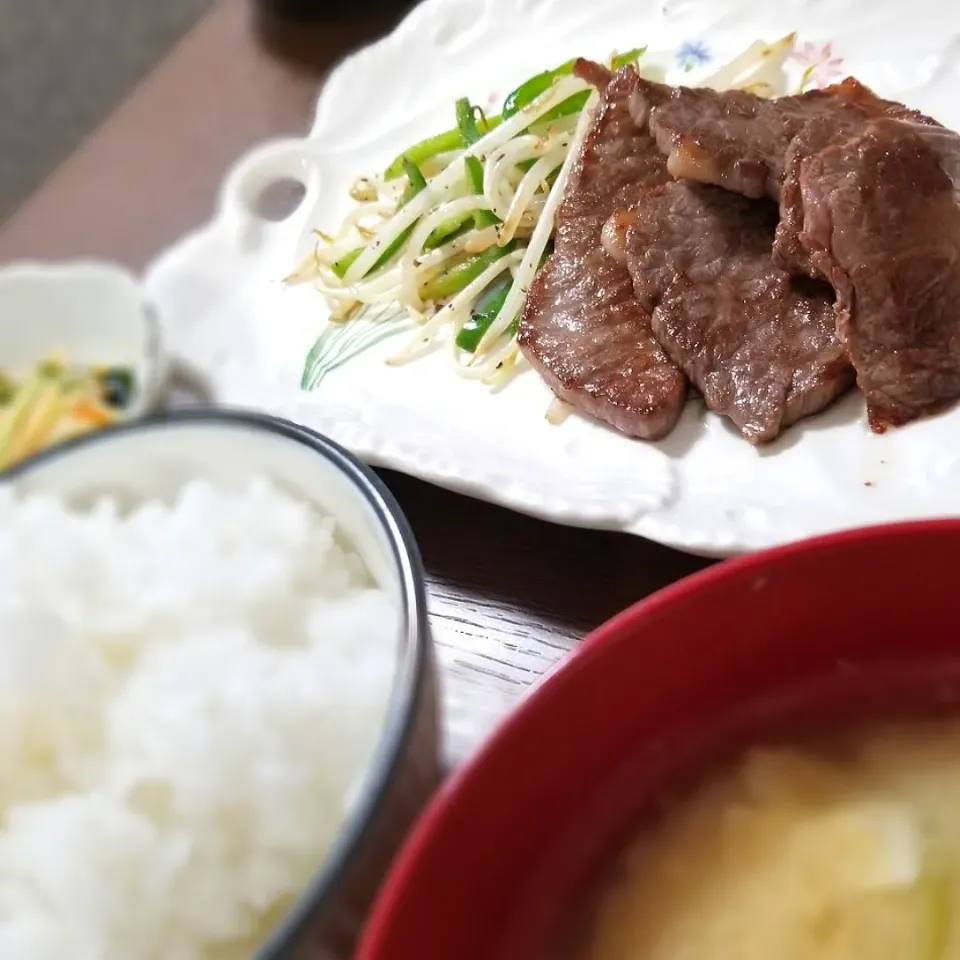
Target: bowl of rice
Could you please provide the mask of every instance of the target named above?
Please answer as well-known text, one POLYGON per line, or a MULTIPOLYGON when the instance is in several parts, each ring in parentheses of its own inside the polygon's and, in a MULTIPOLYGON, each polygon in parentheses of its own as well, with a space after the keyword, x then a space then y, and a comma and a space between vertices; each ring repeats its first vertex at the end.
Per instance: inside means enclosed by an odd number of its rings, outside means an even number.
POLYGON ((333 443, 287 421, 237 411, 182 410, 167 416, 127 423, 54 447, 0 476, 0 956, 28 960, 209 960, 349 957, 380 879, 417 813, 440 780, 437 702, 421 562, 411 533, 395 502, 374 474, 333 443))

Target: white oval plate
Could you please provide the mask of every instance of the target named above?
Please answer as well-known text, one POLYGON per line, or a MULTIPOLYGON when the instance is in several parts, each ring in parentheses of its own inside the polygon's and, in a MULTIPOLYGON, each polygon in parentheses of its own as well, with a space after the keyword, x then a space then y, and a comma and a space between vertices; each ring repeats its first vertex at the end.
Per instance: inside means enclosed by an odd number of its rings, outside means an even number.
POLYGON ((442 352, 399 368, 382 362, 403 341, 401 324, 347 324, 323 342, 319 382, 311 392, 299 389, 305 358, 326 325, 324 300, 310 287, 286 287, 280 282, 311 247, 310 229, 334 228, 350 204, 346 188, 356 175, 381 168, 409 143, 453 125, 453 100, 464 95, 493 106, 522 79, 575 55, 602 57, 646 42, 650 57, 672 68, 668 80, 692 82, 757 39, 771 40, 798 30, 792 80, 811 65, 819 86, 851 73, 875 89, 960 128, 960 8, 940 0, 912 0, 908 10, 897 0, 666 0, 660 4, 628 0, 426 0, 387 38, 342 62, 324 87, 313 128, 305 139, 268 144, 242 160, 227 177, 214 221, 161 257, 148 274, 147 288, 160 310, 172 350, 207 375, 218 400, 266 409, 321 430, 373 464, 395 468, 445 487, 556 522, 625 531, 701 555, 723 556, 856 525, 960 513, 960 410, 878 436, 868 430, 861 398, 853 394, 824 414, 792 428, 774 445, 753 449, 720 419, 691 402, 674 434, 656 445, 633 441, 576 415, 557 427, 543 419, 551 394, 531 370, 499 392, 455 376, 442 352), (306 184, 306 196, 297 211, 282 223, 265 223, 251 209, 263 185, 286 176, 306 184))

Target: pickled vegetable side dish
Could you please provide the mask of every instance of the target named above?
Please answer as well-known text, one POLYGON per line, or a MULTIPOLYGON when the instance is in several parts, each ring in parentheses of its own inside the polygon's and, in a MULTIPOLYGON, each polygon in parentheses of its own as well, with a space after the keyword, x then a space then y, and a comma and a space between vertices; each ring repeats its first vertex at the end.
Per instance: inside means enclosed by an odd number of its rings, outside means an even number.
POLYGON ((0 469, 5 469, 47 447, 87 432, 113 424, 122 418, 135 396, 134 372, 124 367, 74 365, 60 356, 51 356, 40 363, 31 371, 20 373, 0 370, 0 469))

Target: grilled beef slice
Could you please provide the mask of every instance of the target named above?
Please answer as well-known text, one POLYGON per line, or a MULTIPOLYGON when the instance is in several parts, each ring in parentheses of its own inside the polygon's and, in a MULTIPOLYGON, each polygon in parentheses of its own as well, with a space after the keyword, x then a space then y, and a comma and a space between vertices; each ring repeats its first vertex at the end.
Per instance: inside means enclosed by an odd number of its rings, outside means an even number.
POLYGON ((826 117, 808 125, 790 145, 774 257, 785 268, 827 279, 836 291, 836 329, 855 368, 859 387, 866 397, 871 426, 877 431, 937 411, 960 396, 960 136, 944 128, 883 118, 844 129, 826 117))
POLYGON ((653 331, 666 352, 700 390, 708 407, 729 418, 752 444, 773 440, 790 423, 821 410, 852 383, 852 372, 835 334, 832 298, 827 285, 804 281, 799 285, 773 263, 771 250, 777 221, 776 204, 755 200, 711 186, 674 182, 647 192, 631 211, 613 215, 605 230, 606 247, 627 264, 640 305, 651 312, 653 331))
POLYGON ((768 196, 779 199, 789 144, 811 120, 824 117, 845 126, 883 116, 930 124, 936 122, 894 101, 883 100, 858 81, 850 77, 839 84, 794 96, 766 100, 744 91, 717 92, 709 89, 677 87, 665 99, 660 84, 641 87, 634 98, 634 114, 653 132, 661 149, 668 155, 668 169, 675 178, 715 184, 750 197, 768 196))
POLYGON ((521 318, 518 339, 521 350, 557 396, 582 411, 630 435, 646 439, 657 439, 670 432, 682 411, 687 380, 657 342, 650 325, 650 314, 637 303, 629 273, 601 247, 603 223, 617 210, 633 206, 645 191, 670 179, 664 158, 647 130, 635 124, 628 109, 640 79, 633 67, 625 67, 612 77, 599 65, 580 63, 579 72, 594 83, 609 80, 573 168, 556 219, 554 251, 532 282, 521 318))

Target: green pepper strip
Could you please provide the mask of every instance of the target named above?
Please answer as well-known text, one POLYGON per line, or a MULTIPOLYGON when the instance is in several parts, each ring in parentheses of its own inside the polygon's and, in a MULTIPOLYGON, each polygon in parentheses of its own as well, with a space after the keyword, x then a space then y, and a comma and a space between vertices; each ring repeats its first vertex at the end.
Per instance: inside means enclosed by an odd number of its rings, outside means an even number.
MULTIPOLYGON (((466 145, 471 145, 481 138, 477 128, 475 114, 476 108, 464 99, 457 102, 457 110, 458 122, 466 145)), ((472 192, 479 195, 483 195, 483 166, 480 160, 474 156, 467 156, 465 160, 465 169, 468 183, 472 192)), ((481 209, 474 213, 474 224, 479 229, 499 223, 499 218, 490 211, 481 209)))
POLYGON ((472 222, 474 215, 471 211, 470 213, 453 217, 437 226, 429 236, 424 243, 424 249, 432 250, 464 234, 472 228, 472 222))
POLYGON ((482 136, 478 128, 476 120, 475 109, 467 98, 462 98, 456 101, 455 107, 456 111, 457 126, 464 147, 473 146, 482 136))
POLYGON ((398 209, 407 205, 412 199, 426 188, 427 182, 417 164, 408 158, 404 157, 403 162, 404 171, 408 178, 408 185, 401 197, 398 209))
MULTIPOLYGON (((556 80, 573 72, 575 61, 570 60, 553 70, 543 72, 527 81, 509 95, 505 101, 502 113, 503 119, 507 119, 531 103, 550 88, 556 80)), ((589 98, 589 90, 569 98, 553 108, 536 121, 538 124, 552 121, 581 111, 589 98)), ((646 46, 630 50, 611 59, 612 70, 616 70, 639 59, 646 52, 646 46)))
MULTIPOLYGON (((501 311, 514 282, 508 279, 494 284, 478 305, 457 335, 455 342, 460 349, 471 353, 475 352, 480 342, 501 311)), ((552 252, 553 246, 552 240, 546 247, 538 265, 538 271, 552 252)), ((519 318, 515 318, 507 328, 507 334, 512 336, 517 332, 519 325, 519 318)))
POLYGON ((566 116, 577 114, 581 112, 589 99, 591 91, 587 90, 570 96, 536 120, 535 125, 545 124, 566 116))
MULTIPOLYGON (((402 163, 409 182, 401 198, 397 210, 401 209, 426 188, 427 182, 416 163, 406 157, 402 157, 402 163)), ((405 245, 415 226, 415 222, 408 227, 390 244, 364 276, 374 272, 387 263, 405 245)), ((365 248, 358 248, 348 252, 332 265, 333 272, 342 279, 349 268, 363 252, 365 248)))
MULTIPOLYGON (((548 89, 559 76, 571 75, 575 61, 570 60, 554 70, 546 71, 531 78, 515 90, 506 98, 503 114, 484 119, 485 132, 489 132, 527 105, 548 89)), ((439 154, 456 150, 464 145, 459 127, 435 135, 413 145, 395 158, 386 169, 385 178, 391 181, 404 173, 403 161, 404 157, 419 165, 439 154)), ((646 51, 647 47, 639 47, 612 58, 611 66, 615 70, 640 58, 646 51)))
POLYGON ((623 67, 640 59, 646 51, 648 47, 644 46, 627 51, 612 58, 611 62, 611 66, 614 71, 618 70, 623 67))
MULTIPOLYGON (((459 127, 429 138, 413 145, 402 154, 398 155, 385 170, 385 179, 392 180, 402 175, 404 171, 403 162, 404 156, 419 165, 440 154, 461 149, 464 145, 459 127)), ((489 117, 483 117, 484 135, 499 126, 503 119, 500 115, 489 117)))
POLYGON ((522 110, 550 88, 558 78, 572 74, 574 66, 576 61, 572 59, 552 70, 545 71, 527 80, 507 96, 502 112, 502 118, 507 119, 522 110))
POLYGON ((492 264, 515 249, 516 244, 512 241, 502 247, 493 245, 482 253, 459 263, 423 285, 420 292, 423 299, 428 300, 444 299, 458 293, 479 276, 492 264))
MULTIPOLYGON (((433 231, 424 244, 426 249, 434 249, 447 240, 461 234, 466 231, 466 224, 472 219, 477 229, 496 224, 501 221, 489 210, 478 210, 471 213, 455 217, 441 224, 433 231)), ((478 108, 471 105, 467 99, 460 99, 456 106, 459 129, 465 145, 471 145, 482 137, 477 125, 475 115, 478 108)), ((483 166, 479 158, 469 156, 464 158, 467 181, 471 192, 475 194, 483 194, 483 166)))
POLYGON ((349 251, 331 265, 333 272, 341 279, 344 277, 347 271, 363 252, 363 248, 358 248, 349 251))
POLYGON ((455 129, 429 138, 414 145, 394 159, 385 171, 385 178, 389 180, 398 178, 404 171, 404 160, 407 159, 419 165, 436 155, 458 149, 462 146, 459 131, 455 129))
POLYGON ((512 280, 508 279, 495 287, 492 291, 474 311, 458 333, 456 339, 456 344, 460 349, 474 354, 481 339, 496 318, 503 306, 512 286, 512 280))

